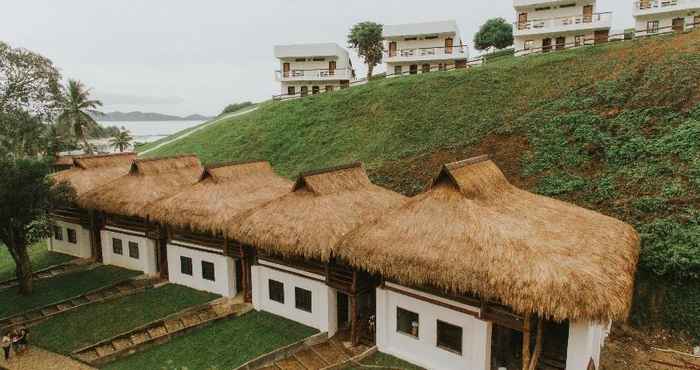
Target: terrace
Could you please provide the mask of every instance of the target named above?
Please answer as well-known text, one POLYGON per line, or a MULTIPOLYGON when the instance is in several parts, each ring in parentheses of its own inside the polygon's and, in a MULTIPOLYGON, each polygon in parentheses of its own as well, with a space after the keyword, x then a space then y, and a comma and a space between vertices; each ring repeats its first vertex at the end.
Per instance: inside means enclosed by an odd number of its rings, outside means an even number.
POLYGON ((605 12, 601 13, 595 13, 591 15, 579 15, 541 19, 535 19, 524 22, 514 22, 514 36, 522 36, 547 33, 557 33, 571 31, 577 31, 592 30, 610 28, 612 23, 612 12, 605 12))
POLYGON ((345 69, 293 69, 289 71, 281 71, 279 70, 275 71, 277 81, 281 82, 298 81, 323 81, 346 80, 354 79, 354 71, 350 68, 345 69))
POLYGON ((387 63, 403 62, 422 61, 435 60, 442 59, 446 60, 461 59, 466 59, 468 56, 468 50, 467 45, 457 45, 455 46, 439 46, 431 47, 409 48, 385 51, 384 55, 387 63))
POLYGON ((639 16, 659 14, 670 12, 684 11, 692 9, 700 8, 700 0, 643 0, 634 2, 633 11, 633 16, 639 16))

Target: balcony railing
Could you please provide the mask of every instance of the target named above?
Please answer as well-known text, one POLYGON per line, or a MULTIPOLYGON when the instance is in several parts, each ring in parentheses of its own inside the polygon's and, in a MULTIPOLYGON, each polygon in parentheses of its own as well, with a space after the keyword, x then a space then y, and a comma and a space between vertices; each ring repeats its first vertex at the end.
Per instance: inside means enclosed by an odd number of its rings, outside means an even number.
POLYGON ((642 0, 634 2, 634 9, 635 14, 659 11, 669 11, 689 9, 695 7, 700 7, 700 0, 642 0))
POLYGON ((295 69, 297 70, 283 71, 276 71, 276 79, 279 81, 290 81, 321 80, 347 80, 354 79, 355 75, 353 69, 323 69, 301 70, 295 69))
POLYGON ((610 12, 606 12, 602 13, 595 13, 591 15, 581 15, 543 19, 532 20, 524 22, 515 22, 514 24, 517 32, 521 32, 533 30, 539 30, 544 31, 569 28, 577 28, 578 25, 594 26, 599 25, 610 24, 612 13, 610 12))
POLYGON ((396 50, 389 50, 384 52, 385 57, 395 59, 404 59, 408 60, 417 59, 439 59, 443 58, 447 59, 458 58, 462 57, 467 58, 467 50, 466 45, 457 45, 455 46, 446 46, 422 48, 408 48, 396 50))

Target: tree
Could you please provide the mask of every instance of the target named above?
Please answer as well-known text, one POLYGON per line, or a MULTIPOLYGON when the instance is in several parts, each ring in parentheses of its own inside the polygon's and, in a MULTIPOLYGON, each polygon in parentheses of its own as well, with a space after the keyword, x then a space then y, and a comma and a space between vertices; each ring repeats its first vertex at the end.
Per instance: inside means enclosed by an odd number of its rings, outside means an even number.
POLYGON ((113 136, 110 140, 110 145, 121 152, 122 152, 130 146, 133 139, 128 130, 122 128, 122 130, 113 136))
POLYGON ((230 104, 225 107, 221 114, 221 115, 235 112, 254 105, 253 103, 249 101, 244 101, 246 102, 236 103, 230 104))
POLYGON ((7 44, 0 41, 0 111, 20 111, 24 110, 43 119, 50 117, 55 100, 59 93, 59 86, 60 74, 51 61, 43 56, 21 48, 12 48, 7 44))
POLYGON ((474 37, 474 45, 477 50, 484 50, 493 47, 500 49, 513 45, 513 29, 512 25, 502 18, 493 18, 484 23, 474 37))
POLYGON ((73 80, 69 80, 66 94, 62 96, 60 104, 61 113, 58 117, 58 122, 67 125, 72 128, 74 135, 83 142, 83 146, 88 154, 92 154, 92 147, 87 143, 88 131, 99 125, 88 113, 87 111, 99 114, 95 109, 102 105, 101 101, 90 99, 90 90, 85 87, 80 81, 73 80))
POLYGON ((49 172, 49 165, 45 162, 32 159, 0 159, 0 239, 8 249, 16 265, 16 276, 19 282, 19 292, 26 295, 32 293, 32 268, 28 253, 28 248, 35 243, 49 236, 50 226, 48 215, 48 210, 52 204, 57 205, 67 204, 75 199, 75 191, 68 184, 60 184, 54 187, 51 178, 47 176, 49 172))
POLYGON ((0 110, 0 155, 4 158, 11 158, 16 159, 34 157, 46 153, 49 145, 47 134, 47 125, 41 122, 38 116, 33 115, 24 110, 18 110, 11 108, 4 111, 0 110))
POLYGON ((352 27, 348 36, 348 43, 350 48, 356 49, 359 56, 363 58, 368 67, 367 79, 371 78, 375 66, 381 63, 384 51, 382 34, 383 26, 373 22, 361 22, 352 27))

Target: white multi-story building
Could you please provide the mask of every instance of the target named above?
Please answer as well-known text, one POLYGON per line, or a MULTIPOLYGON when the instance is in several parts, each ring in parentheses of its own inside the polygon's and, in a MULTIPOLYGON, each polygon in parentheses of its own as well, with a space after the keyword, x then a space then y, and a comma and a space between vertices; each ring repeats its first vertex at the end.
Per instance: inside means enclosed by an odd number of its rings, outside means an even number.
POLYGON ((642 36, 668 32, 680 32, 700 26, 700 0, 638 0, 633 2, 633 15, 635 19, 635 28, 637 36, 642 36))
POLYGON ((346 88, 356 78, 349 54, 346 50, 335 43, 318 43, 316 44, 280 45, 274 47, 274 56, 279 60, 280 69, 276 71, 276 79, 281 83, 281 95, 295 95, 300 94, 304 96, 308 94, 316 94, 340 88, 346 88))
POLYGON ((596 0, 514 0, 517 20, 514 25, 514 38, 516 55, 524 55, 535 52, 543 52, 604 42, 608 41, 613 15, 609 12, 598 12, 596 0))
POLYGON ((468 48, 463 44, 459 29, 456 22, 452 20, 447 21, 405 24, 397 25, 384 25, 383 33, 385 53, 384 58, 387 76, 406 74, 412 74, 466 67, 468 56, 468 48))

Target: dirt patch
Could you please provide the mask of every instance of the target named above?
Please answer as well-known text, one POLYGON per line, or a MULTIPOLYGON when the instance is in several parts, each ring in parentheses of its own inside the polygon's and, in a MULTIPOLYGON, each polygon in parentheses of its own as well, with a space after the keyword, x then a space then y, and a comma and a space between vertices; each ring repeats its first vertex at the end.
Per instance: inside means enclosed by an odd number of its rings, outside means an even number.
POLYGON ((672 350, 684 353, 692 353, 692 342, 690 338, 677 333, 673 333, 660 329, 639 330, 623 325, 614 327, 601 356, 601 370, 608 370, 681 370, 685 369, 690 370, 700 369, 700 359, 673 353, 659 351, 654 348, 672 350))

